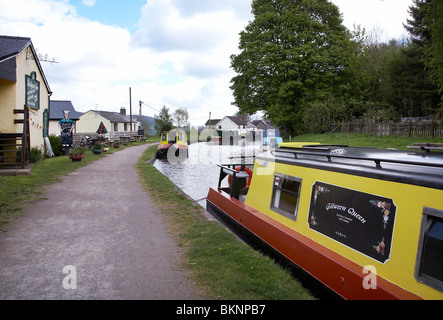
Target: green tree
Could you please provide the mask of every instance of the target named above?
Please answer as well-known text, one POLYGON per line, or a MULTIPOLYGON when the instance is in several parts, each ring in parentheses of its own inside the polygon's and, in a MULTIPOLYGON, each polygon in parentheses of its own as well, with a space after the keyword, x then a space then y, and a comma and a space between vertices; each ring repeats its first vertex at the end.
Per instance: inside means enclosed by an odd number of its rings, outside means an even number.
POLYGON ((443 110, 443 2, 440 0, 433 0, 430 4, 423 23, 428 26, 431 42, 425 45, 424 54, 426 58, 424 62, 429 72, 430 77, 438 87, 441 100, 441 106, 443 110))
POLYGON ((231 66, 238 75, 231 80, 235 101, 233 104, 239 107, 240 112, 251 114, 261 111, 286 134, 293 134, 303 131, 303 110, 311 102, 328 99, 331 94, 346 99, 358 94, 357 89, 355 58, 358 54, 358 44, 351 40, 353 34, 343 26, 338 7, 326 0, 253 0, 252 5, 253 20, 240 35, 240 54, 231 56, 231 66))
POLYGON ((189 120, 189 116, 188 112, 186 108, 178 108, 174 113, 172 117, 173 117, 173 121, 175 124, 177 128, 182 128, 180 129, 187 128, 190 126, 189 120))
POLYGON ((419 79, 426 82, 422 93, 432 105, 435 112, 438 103, 443 101, 443 86, 443 14, 443 4, 441 0, 413 0, 413 5, 409 7, 410 18, 404 26, 409 33, 411 38, 411 44, 408 48, 407 52, 408 57, 415 56, 414 62, 421 65, 423 70, 428 73, 426 79, 419 79))
POLYGON ((396 107, 397 111, 403 116, 415 117, 420 116, 426 116, 434 113, 439 101, 438 91, 436 86, 432 82, 429 77, 422 59, 422 50, 415 44, 411 43, 404 46, 397 52, 395 52, 391 58, 389 78, 392 84, 393 94, 388 102, 396 107))
POLYGON ((159 135, 163 132, 169 131, 173 129, 173 122, 170 114, 169 113, 169 109, 165 107, 164 105, 160 111, 159 115, 155 115, 154 117, 155 125, 154 123, 155 130, 159 135))
POLYGON ((409 6, 409 13, 410 17, 404 25, 404 27, 410 35, 412 42, 422 47, 431 40, 431 35, 430 31, 427 27, 424 22, 429 10, 429 6, 432 0, 413 0, 413 5, 409 6))

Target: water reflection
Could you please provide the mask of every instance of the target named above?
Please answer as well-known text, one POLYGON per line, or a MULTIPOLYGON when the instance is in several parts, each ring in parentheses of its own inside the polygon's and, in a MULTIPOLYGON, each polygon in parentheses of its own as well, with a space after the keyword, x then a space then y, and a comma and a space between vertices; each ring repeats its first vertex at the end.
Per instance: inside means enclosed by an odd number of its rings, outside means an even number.
POLYGON ((205 198, 210 187, 217 187, 219 175, 219 169, 218 164, 232 164, 240 163, 242 154, 246 157, 246 163, 252 163, 253 156, 260 153, 260 147, 256 145, 248 145, 242 148, 240 145, 232 146, 227 146, 211 145, 204 142, 189 145, 189 157, 177 163, 173 163, 165 159, 158 159, 154 162, 154 166, 162 173, 166 176, 178 187, 195 201, 197 201, 201 206, 205 207, 206 203, 205 198))

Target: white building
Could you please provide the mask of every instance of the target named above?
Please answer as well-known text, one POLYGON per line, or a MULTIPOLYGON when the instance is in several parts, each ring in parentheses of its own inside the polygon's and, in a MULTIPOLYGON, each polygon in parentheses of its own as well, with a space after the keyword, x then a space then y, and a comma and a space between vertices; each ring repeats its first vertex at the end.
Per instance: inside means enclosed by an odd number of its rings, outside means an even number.
POLYGON ((119 132, 137 132, 140 125, 135 116, 132 117, 132 129, 131 126, 131 120, 129 115, 126 115, 126 111, 123 107, 120 113, 116 112, 101 111, 91 110, 81 115, 80 119, 77 123, 77 133, 92 133, 97 132, 102 122, 108 133, 119 132))
POLYGON ((247 122, 242 120, 238 117, 234 116, 226 116, 215 125, 215 129, 217 130, 226 131, 237 131, 239 135, 244 134, 245 134, 247 130, 247 122))

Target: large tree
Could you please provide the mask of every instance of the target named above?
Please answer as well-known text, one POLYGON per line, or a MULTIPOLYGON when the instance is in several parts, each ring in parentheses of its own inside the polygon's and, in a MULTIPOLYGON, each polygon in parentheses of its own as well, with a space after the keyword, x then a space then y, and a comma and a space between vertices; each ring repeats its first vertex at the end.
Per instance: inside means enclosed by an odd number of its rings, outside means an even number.
POLYGON ((412 44, 408 49, 413 52, 418 56, 419 62, 427 72, 429 80, 434 84, 434 88, 428 91, 433 97, 434 109, 437 103, 435 98, 439 99, 443 99, 443 12, 443 2, 440 0, 413 0, 413 4, 409 8, 410 18, 404 26, 409 33, 412 40, 412 44))
POLYGON ((188 112, 186 108, 178 108, 173 114, 172 119, 173 117, 174 124, 175 122, 177 128, 183 129, 185 128, 189 128, 190 124, 189 120, 189 116, 188 112))
POLYGON ((169 109, 165 106, 163 106, 159 113, 159 115, 155 115, 154 118, 155 123, 154 125, 156 132, 160 135, 164 132, 165 132, 169 131, 173 129, 173 121, 171 116, 169 113, 169 109))
POLYGON ((311 102, 328 99, 331 95, 346 97, 355 94, 356 88, 354 58, 357 54, 357 44, 351 40, 352 35, 344 26, 337 6, 326 0, 253 0, 252 5, 253 20, 240 35, 240 54, 231 56, 231 66, 238 75, 231 80, 235 103, 242 113, 253 114, 258 111, 263 111, 286 135, 302 131, 303 109, 311 102))
POLYGON ((439 0, 433 0, 430 5, 424 21, 430 30, 430 35, 431 41, 425 48, 424 56, 426 57, 425 64, 429 72, 430 77, 438 87, 441 99, 441 106, 443 110, 443 1, 439 0))

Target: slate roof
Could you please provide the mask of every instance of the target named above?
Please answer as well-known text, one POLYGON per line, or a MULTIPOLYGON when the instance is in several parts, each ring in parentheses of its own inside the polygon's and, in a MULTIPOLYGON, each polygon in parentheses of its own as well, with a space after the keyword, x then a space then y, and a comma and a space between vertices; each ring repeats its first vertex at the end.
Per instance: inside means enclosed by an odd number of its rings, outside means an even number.
POLYGON ((50 105, 50 114, 49 116, 50 120, 60 120, 64 118, 64 111, 66 110, 70 111, 69 116, 70 119, 76 121, 74 120, 79 120, 81 113, 77 112, 72 104, 72 103, 73 102, 69 101, 51 100, 50 105))
POLYGON ((49 92, 52 93, 50 89, 49 84, 46 78, 31 40, 30 38, 5 36, 0 36, 0 64, 7 63, 12 58, 16 56, 22 52, 28 47, 30 47, 36 63, 43 78, 45 84, 49 92))
MULTIPOLYGON (((124 115, 120 113, 116 112, 100 111, 93 111, 95 112, 111 122, 112 123, 130 123, 130 116, 128 115, 124 115)), ((133 115, 133 123, 135 119, 133 115)))
POLYGON ((0 62, 16 55, 23 51, 31 42, 31 38, 16 37, 0 36, 0 62))
POLYGON ((206 126, 213 126, 217 124, 217 123, 221 121, 221 119, 210 119, 212 120, 208 120, 205 125, 206 126))
POLYGON ((234 116, 227 116, 227 118, 228 118, 237 125, 247 125, 247 122, 242 120, 238 117, 234 116))
POLYGON ((273 125, 272 125, 270 121, 264 120, 255 120, 251 123, 256 127, 260 129, 265 129, 263 130, 271 129, 275 129, 273 125))

